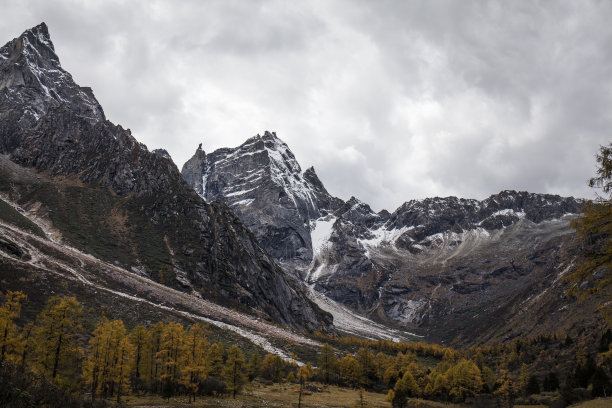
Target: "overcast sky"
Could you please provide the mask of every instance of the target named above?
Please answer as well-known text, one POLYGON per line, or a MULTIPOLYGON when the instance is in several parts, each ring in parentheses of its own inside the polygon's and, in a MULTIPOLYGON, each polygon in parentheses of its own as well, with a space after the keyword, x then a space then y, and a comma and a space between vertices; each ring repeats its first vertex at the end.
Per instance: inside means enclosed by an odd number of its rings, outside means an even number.
POLYGON ((132 130, 135 137, 150 148, 167 148, 179 169, 201 142, 206 151, 239 145, 249 137, 270 129, 288 144, 304 169, 313 165, 329 192, 346 200, 353 195, 379 209, 392 210, 408 199, 452 195, 481 199, 507 188, 591 198, 585 181, 594 173, 597 147, 612 140, 612 1, 286 1, 227 0, 211 1, 97 1, 1 0, 0 43, 45 20, 63 67, 83 86, 91 86, 110 120, 132 130))

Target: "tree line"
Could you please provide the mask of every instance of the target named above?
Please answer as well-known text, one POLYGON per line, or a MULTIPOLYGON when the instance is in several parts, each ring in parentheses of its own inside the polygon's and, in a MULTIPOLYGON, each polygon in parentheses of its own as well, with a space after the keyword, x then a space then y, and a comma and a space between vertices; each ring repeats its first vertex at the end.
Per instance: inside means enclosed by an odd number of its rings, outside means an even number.
MULTIPOLYGON (((394 407, 405 407, 409 398, 418 397, 442 401, 465 402, 484 395, 503 401, 509 401, 545 391, 558 392, 565 390, 588 389, 591 396, 610 395, 612 388, 608 376, 612 362, 610 347, 612 335, 609 330, 601 336, 596 354, 586 347, 579 346, 567 335, 540 336, 533 339, 517 339, 503 344, 485 345, 458 350, 433 344, 380 341, 343 337, 319 337, 324 343, 313 361, 301 367, 272 354, 262 355, 257 349, 247 356, 238 346, 209 342, 209 328, 196 322, 188 327, 173 321, 158 322, 147 326, 138 325, 128 330, 121 319, 112 320, 102 316, 89 334, 82 326, 83 309, 74 297, 51 297, 33 322, 17 325, 25 295, 20 292, 7 291, 0 307, 0 367, 11 367, 18 372, 30 373, 74 395, 85 395, 89 401, 113 399, 119 403, 125 394, 154 394, 167 398, 177 395, 187 396, 190 402, 203 395, 224 395, 236 397, 248 383, 256 379, 266 382, 296 383, 300 404, 307 381, 315 380, 323 383, 388 393, 388 398, 394 407)), ((0 390, 0 404, 7 392, 0 390)))

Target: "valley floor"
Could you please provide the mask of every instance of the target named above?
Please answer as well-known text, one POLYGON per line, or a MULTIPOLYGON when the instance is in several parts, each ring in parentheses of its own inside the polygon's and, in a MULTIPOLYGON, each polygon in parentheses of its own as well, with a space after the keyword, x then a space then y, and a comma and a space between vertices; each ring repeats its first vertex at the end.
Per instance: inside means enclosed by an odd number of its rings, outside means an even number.
MULTIPOLYGON (((183 396, 175 398, 171 398, 169 402, 157 396, 129 396, 123 400, 124 404, 132 408, 175 407, 191 407, 195 408, 224 407, 298 407, 298 385, 278 384, 267 386, 256 384, 251 389, 238 396, 234 399, 230 397, 221 398, 211 397, 201 397, 194 403, 188 404, 188 398, 183 396)), ((325 387, 318 385, 323 390, 319 392, 313 392, 308 395, 303 395, 301 406, 305 408, 322 407, 320 408, 352 407, 361 400, 359 390, 331 386, 325 387)), ((382 408, 392 407, 390 403, 386 401, 386 394, 382 394, 364 391, 363 398, 367 407, 382 408)))

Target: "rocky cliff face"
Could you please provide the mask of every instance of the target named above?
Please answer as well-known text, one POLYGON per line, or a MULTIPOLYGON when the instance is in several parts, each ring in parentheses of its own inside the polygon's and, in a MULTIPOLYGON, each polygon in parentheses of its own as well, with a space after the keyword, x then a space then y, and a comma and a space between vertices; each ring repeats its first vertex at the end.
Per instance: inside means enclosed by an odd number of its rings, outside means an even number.
POLYGON ((391 214, 385 211, 376 214, 366 205, 353 198, 330 217, 314 221, 325 230, 314 252, 313 260, 304 277, 320 291, 356 310, 402 328, 416 331, 438 341, 453 341, 467 344, 492 334, 491 319, 498 323, 512 317, 521 303, 535 298, 542 291, 555 291, 559 297, 556 308, 565 306, 559 276, 573 265, 573 235, 569 225, 572 215, 579 213, 579 202, 572 198, 512 191, 504 191, 482 201, 459 199, 455 197, 429 199, 407 202, 391 214), (482 331, 477 333, 468 328, 481 325, 482 331))
POLYGON ((310 232, 310 221, 335 210, 341 204, 341 200, 331 197, 325 189, 312 168, 302 173, 300 166, 288 146, 277 137, 275 133, 265 132, 263 136, 258 135, 249 139, 239 147, 220 149, 206 155, 200 144, 195 154, 183 167, 182 175, 201 197, 210 202, 219 201, 227 203, 254 233, 260 242, 278 261, 305 266, 309 263, 312 257, 312 246, 310 232))
POLYGON ((287 277, 259 244, 253 235, 224 203, 207 204, 187 185, 167 153, 163 151, 150 152, 126 130, 108 121, 90 89, 79 87, 61 67, 44 23, 27 31, 0 49, 0 152, 9 156, 11 161, 40 173, 46 182, 38 184, 1 181, 2 192, 25 208, 35 208, 50 220, 65 240, 106 260, 121 264, 155 280, 281 323, 310 330, 328 330, 332 319, 307 298, 299 283, 287 277))
POLYGON ((289 269, 294 270, 319 292, 361 313, 390 325, 428 335, 431 339, 469 343, 475 339, 467 328, 493 318, 502 320, 511 316, 503 313, 516 313, 517 301, 535 297, 533 289, 548 290, 542 282, 558 285, 554 278, 570 264, 571 231, 568 220, 580 211, 578 200, 553 195, 505 191, 481 201, 451 197, 408 201, 391 213, 385 210, 376 213, 366 204, 353 197, 345 202, 330 195, 311 168, 303 173, 289 148, 272 132, 248 140, 236 149, 221 149, 207 155, 200 146, 181 172, 187 181, 205 200, 226 202, 255 234, 264 247, 289 269))

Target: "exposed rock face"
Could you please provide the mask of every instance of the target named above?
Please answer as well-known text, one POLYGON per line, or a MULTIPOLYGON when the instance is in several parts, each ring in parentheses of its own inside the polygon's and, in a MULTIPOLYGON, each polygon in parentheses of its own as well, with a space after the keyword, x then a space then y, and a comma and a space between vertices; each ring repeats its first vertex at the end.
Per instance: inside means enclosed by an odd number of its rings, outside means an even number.
POLYGON ((49 36, 47 26, 43 22, 0 48, 0 119, 3 123, 0 133, 0 152, 6 153, 13 149, 19 141, 15 133, 32 126, 49 108, 64 105, 77 115, 97 121, 101 121, 105 119, 103 110, 95 98, 91 89, 75 84, 70 74, 62 69, 49 36))
POLYGON ((263 136, 258 135, 249 139, 239 147, 220 149, 208 154, 199 146, 194 156, 183 166, 182 175, 198 194, 209 202, 220 201, 228 204, 254 233, 260 242, 277 260, 306 266, 312 258, 312 248, 309 222, 339 207, 342 201, 330 196, 312 168, 303 173, 296 159, 285 143, 278 138, 275 133, 265 132, 263 136))
POLYGON ((376 213, 366 204, 353 197, 345 202, 330 195, 311 168, 302 173, 299 165, 286 145, 272 132, 248 140, 237 148, 223 149, 207 154, 199 147, 195 155, 183 166, 182 175, 206 201, 225 201, 255 234, 264 247, 288 269, 296 268, 299 275, 319 291, 357 311, 388 324, 426 334, 432 339, 468 343, 475 339, 466 328, 492 318, 510 318, 503 313, 516 313, 517 302, 534 295, 533 290, 544 282, 552 284, 559 271, 567 267, 571 233, 569 217, 580 212, 578 200, 551 195, 511 191, 503 191, 482 201, 452 197, 408 201, 391 213, 385 210, 376 213), (542 261, 548 257, 554 261, 542 261))
POLYGON ((579 202, 572 198, 522 192, 504 191, 481 201, 460 199, 452 197, 407 202, 391 214, 384 211, 376 214, 366 205, 353 198, 334 214, 333 225, 315 253, 315 259, 308 270, 307 279, 329 296, 371 316, 426 335, 433 340, 466 344, 486 336, 493 338, 493 326, 501 333, 505 330, 501 325, 486 324, 492 319, 500 323, 512 317, 522 301, 537 297, 538 291, 551 289, 542 282, 557 286, 556 293, 562 294, 557 277, 562 271, 571 266, 572 231, 569 227, 569 218, 580 211, 579 202), (479 325, 483 331, 476 333, 468 329, 479 325))
POLYGON ((139 271, 159 281, 291 326, 311 330, 327 330, 332 319, 308 299, 299 283, 287 277, 260 245, 252 234, 224 203, 207 204, 185 182, 167 153, 163 151, 150 152, 126 130, 108 121, 90 89, 78 87, 60 65, 44 23, 26 32, 0 49, 0 151, 19 165, 37 170, 51 180, 37 184, 0 181, 4 193, 23 206, 43 206, 54 224, 71 244, 91 251, 96 255, 139 271), (108 251, 108 245, 117 247, 108 251))

